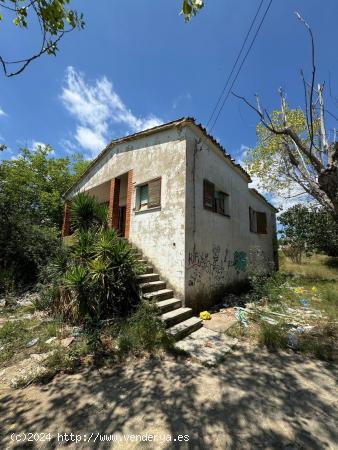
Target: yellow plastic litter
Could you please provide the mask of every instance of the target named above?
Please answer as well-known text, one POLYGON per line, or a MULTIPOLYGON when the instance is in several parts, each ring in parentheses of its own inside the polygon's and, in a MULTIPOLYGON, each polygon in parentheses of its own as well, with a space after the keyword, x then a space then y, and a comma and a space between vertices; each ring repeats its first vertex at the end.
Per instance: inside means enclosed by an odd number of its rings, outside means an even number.
POLYGON ((211 318, 211 314, 207 311, 202 311, 204 312, 200 312, 200 319, 205 320, 210 320, 211 318))
POLYGON ((303 294, 305 291, 306 290, 302 287, 296 287, 295 289, 294 287, 294 292, 297 294, 303 294))

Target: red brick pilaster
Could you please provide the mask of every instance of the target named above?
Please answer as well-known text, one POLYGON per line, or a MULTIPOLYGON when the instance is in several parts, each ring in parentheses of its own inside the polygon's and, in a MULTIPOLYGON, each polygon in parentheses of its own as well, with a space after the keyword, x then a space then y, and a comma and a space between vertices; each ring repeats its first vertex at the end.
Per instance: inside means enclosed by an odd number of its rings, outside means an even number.
POLYGON ((112 178, 111 181, 110 185, 109 204, 109 220, 108 224, 110 228, 114 228, 117 229, 118 227, 119 211, 119 204, 120 184, 120 180, 116 178, 112 178))
POLYGON ((126 209, 126 215, 125 232, 125 236, 128 240, 129 237, 130 231, 131 216, 132 208, 132 203, 133 183, 133 170, 129 170, 131 171, 128 171, 127 192, 126 209))
POLYGON ((62 238, 70 235, 70 212, 69 203, 65 202, 64 206, 63 223, 62 228, 62 232, 61 234, 62 238))

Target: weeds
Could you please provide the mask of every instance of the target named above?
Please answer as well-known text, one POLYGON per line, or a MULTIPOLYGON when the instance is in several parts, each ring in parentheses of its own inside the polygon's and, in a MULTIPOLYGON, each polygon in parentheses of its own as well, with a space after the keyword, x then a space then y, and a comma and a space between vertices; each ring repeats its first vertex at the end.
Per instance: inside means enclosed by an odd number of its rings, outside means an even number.
POLYGON ((271 351, 276 351, 280 349, 287 349, 287 342, 288 342, 286 333, 280 325, 271 325, 262 321, 260 324, 259 343, 267 347, 271 351))
POLYGON ((274 272, 271 276, 266 275, 262 276, 253 276, 250 281, 251 281, 252 290, 250 296, 252 301, 257 301, 263 299, 267 300, 270 303, 275 304, 280 303, 282 297, 285 292, 285 289, 287 281, 287 276, 278 272, 274 272))
POLYGON ((157 309, 155 305, 149 302, 142 302, 138 309, 136 311, 121 328, 118 337, 118 347, 121 354, 136 353, 143 351, 153 352, 161 348, 166 348, 171 346, 171 340, 166 333, 164 324, 159 318, 157 314, 157 309))

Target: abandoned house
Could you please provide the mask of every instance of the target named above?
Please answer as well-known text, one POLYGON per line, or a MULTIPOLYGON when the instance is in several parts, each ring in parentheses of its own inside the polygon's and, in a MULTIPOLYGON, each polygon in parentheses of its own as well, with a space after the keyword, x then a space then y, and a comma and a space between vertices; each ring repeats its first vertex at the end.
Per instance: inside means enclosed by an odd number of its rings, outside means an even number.
POLYGON ((252 273, 271 271, 277 264, 275 241, 276 228, 275 221, 276 209, 255 190, 249 187, 250 177, 241 166, 234 162, 217 141, 191 118, 182 118, 111 142, 96 158, 78 181, 66 194, 63 236, 69 235, 69 202, 78 192, 86 192, 101 202, 109 203, 109 223, 142 252, 143 257, 153 265, 155 273, 144 274, 144 281, 148 280, 148 294, 168 305, 178 299, 186 307, 191 307, 197 311, 213 302, 217 295, 228 286, 246 278, 252 273))

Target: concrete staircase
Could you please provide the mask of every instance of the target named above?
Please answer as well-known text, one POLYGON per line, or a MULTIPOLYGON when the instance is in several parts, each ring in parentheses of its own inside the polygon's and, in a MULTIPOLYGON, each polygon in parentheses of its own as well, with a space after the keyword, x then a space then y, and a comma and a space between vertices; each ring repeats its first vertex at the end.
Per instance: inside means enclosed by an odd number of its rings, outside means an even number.
POLYGON ((182 301, 174 297, 174 291, 166 288, 166 282, 160 280, 160 275, 154 272, 154 268, 148 261, 144 259, 139 251, 135 250, 137 255, 139 256, 139 261, 145 264, 145 273, 139 276, 138 280, 141 290, 143 298, 146 299, 155 301, 161 313, 161 320, 164 322, 167 329, 167 333, 173 337, 177 341, 182 339, 202 327, 202 320, 193 316, 191 308, 182 307, 182 301))

